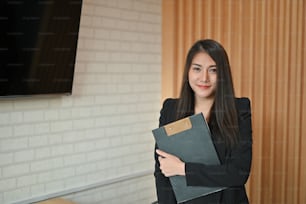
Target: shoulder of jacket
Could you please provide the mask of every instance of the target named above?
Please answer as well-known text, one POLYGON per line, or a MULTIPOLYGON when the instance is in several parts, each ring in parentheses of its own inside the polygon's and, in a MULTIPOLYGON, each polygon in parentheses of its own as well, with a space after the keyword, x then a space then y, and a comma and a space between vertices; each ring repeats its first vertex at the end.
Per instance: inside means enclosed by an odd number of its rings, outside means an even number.
POLYGON ((164 108, 166 106, 171 106, 175 104, 177 104, 178 100, 177 98, 168 98, 164 100, 163 104, 164 108))
POLYGON ((178 104, 178 99, 174 98, 168 98, 164 100, 162 108, 161 112, 162 111, 164 113, 170 114, 174 114, 176 110, 177 102, 178 104))
POLYGON ((241 107, 250 106, 250 99, 246 97, 243 97, 239 98, 235 98, 236 104, 238 106, 243 106, 241 107))
POLYGON ((251 106, 249 98, 243 97, 241 98, 236 98, 236 107, 238 112, 239 118, 243 118, 248 117, 251 113, 251 106))

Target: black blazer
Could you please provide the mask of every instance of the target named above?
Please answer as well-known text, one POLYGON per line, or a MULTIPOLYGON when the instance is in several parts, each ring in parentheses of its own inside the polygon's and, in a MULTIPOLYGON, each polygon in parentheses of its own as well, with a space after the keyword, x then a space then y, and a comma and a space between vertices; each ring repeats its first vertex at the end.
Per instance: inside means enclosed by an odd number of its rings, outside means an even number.
MULTIPOLYGON (((187 185, 194 186, 205 186, 216 187, 218 186, 229 187, 222 191, 205 196, 186 202, 186 204, 215 204, 219 203, 226 204, 242 204, 249 203, 244 186, 249 176, 252 156, 252 135, 250 102, 248 98, 236 98, 236 104, 238 115, 240 138, 237 147, 229 152, 226 149, 225 143, 213 139, 221 164, 222 165, 207 165, 195 163, 186 163, 185 166, 187 185)), ((173 204, 177 203, 169 179, 162 174, 159 168, 158 156, 155 152, 155 172, 154 172, 158 202, 160 204, 173 204)), ((159 126, 162 126, 174 121, 176 112, 175 108, 178 101, 177 99, 166 99, 164 102, 160 113, 159 126)), ((156 145, 155 148, 159 148, 156 145)))

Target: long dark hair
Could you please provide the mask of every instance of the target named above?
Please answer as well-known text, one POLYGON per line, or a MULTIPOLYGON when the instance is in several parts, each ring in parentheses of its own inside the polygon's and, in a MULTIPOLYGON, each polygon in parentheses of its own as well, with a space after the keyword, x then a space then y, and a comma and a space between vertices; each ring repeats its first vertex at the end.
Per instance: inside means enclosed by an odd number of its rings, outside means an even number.
POLYGON ((198 40, 190 49, 187 56, 184 71, 180 95, 177 110, 177 120, 194 114, 195 100, 194 93, 189 84, 188 79, 188 75, 191 64, 194 57, 197 53, 202 52, 206 53, 215 61, 217 68, 217 84, 214 101, 210 113, 209 125, 213 136, 225 142, 227 146, 231 148, 236 145, 239 137, 238 117, 235 102, 235 96, 230 65, 226 51, 220 43, 210 39, 198 40))

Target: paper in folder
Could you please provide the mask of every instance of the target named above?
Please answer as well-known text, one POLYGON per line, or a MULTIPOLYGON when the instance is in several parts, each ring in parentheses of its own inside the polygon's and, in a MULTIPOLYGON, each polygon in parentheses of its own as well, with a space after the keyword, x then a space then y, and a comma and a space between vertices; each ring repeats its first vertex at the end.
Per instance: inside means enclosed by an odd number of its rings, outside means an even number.
MULTIPOLYGON (((156 142, 159 149, 169 153, 175 155, 185 162, 189 162, 202 163, 208 165, 215 165, 220 164, 218 156, 211 138, 211 134, 206 121, 201 113, 176 121, 168 124, 159 128, 152 130, 156 142)), ((173 176, 169 178, 178 203, 180 203, 206 195, 222 190, 225 187, 211 187, 187 186, 185 176, 173 176)))

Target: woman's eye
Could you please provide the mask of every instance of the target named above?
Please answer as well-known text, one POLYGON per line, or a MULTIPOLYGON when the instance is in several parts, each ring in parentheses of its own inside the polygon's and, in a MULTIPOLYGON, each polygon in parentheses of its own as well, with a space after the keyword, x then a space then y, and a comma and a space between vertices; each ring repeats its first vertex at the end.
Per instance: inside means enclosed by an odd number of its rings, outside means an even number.
POLYGON ((201 68, 199 67, 194 67, 192 68, 194 71, 198 71, 197 72, 201 71, 201 68))
POLYGON ((218 70, 214 67, 210 68, 208 70, 209 73, 216 73, 217 71, 218 70))

